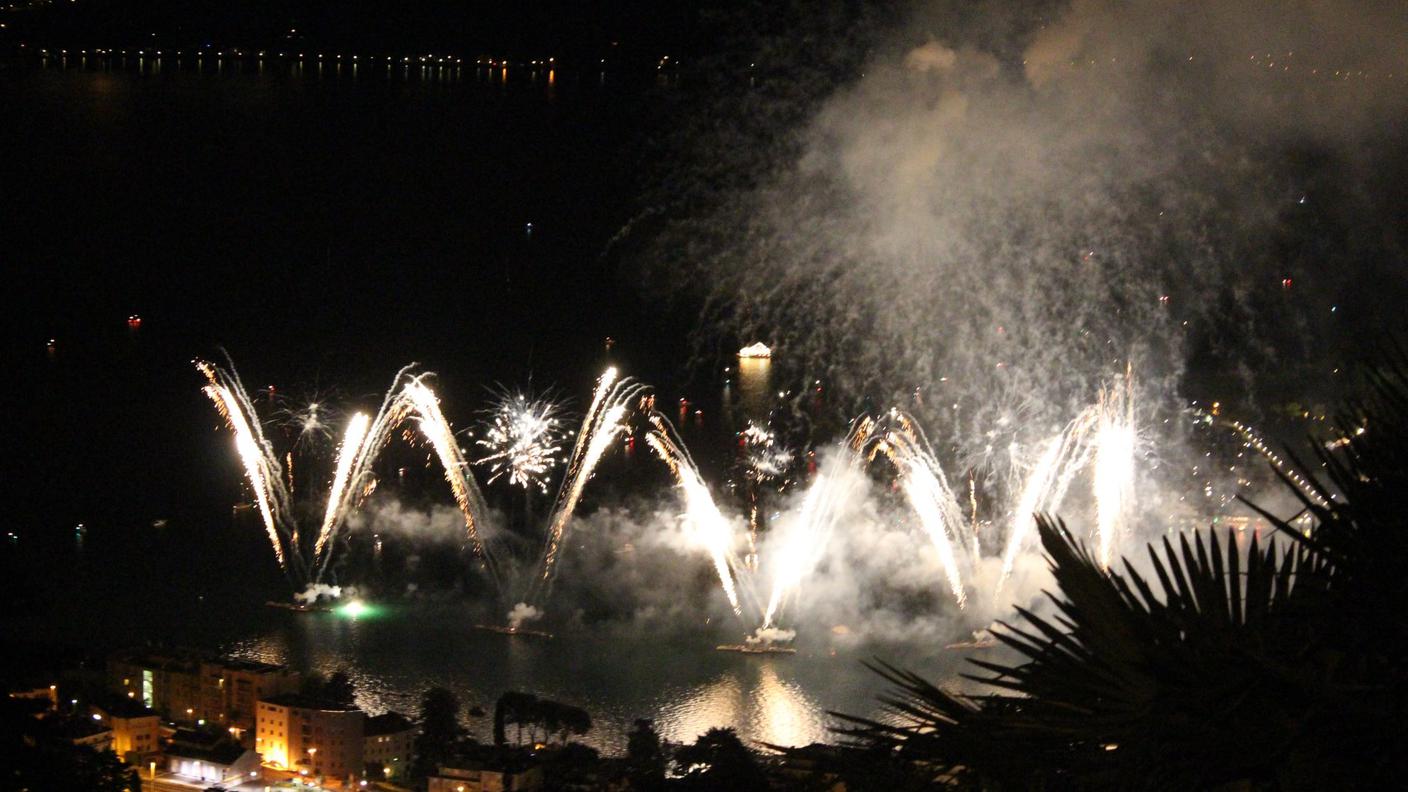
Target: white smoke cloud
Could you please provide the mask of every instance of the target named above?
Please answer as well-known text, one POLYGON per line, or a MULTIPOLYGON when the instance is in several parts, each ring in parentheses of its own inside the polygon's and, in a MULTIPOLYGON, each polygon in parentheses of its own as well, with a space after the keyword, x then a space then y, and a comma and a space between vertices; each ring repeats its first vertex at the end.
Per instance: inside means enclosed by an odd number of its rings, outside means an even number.
POLYGON ((914 409, 954 469, 977 467, 1006 478, 1018 467, 1007 448, 1030 448, 1091 402, 1099 388, 1132 363, 1148 443, 1183 470, 1182 425, 1162 422, 1196 395, 1257 409, 1271 396, 1329 381, 1336 356, 1359 341, 1343 323, 1345 292, 1370 279, 1404 291, 1402 238, 1388 206, 1375 199, 1381 163, 1401 155, 1408 98, 1408 20, 1394 4, 1337 1, 1246 4, 1229 0, 1076 0, 1040 17, 1029 5, 926 3, 892 46, 878 48, 853 81, 839 84, 802 129, 770 129, 771 136, 801 140, 788 157, 733 180, 746 186, 717 200, 717 215, 681 224, 686 243, 667 233, 664 243, 687 251, 688 259, 660 256, 665 279, 702 288, 707 298, 706 336, 769 339, 798 379, 824 379, 839 411, 853 410, 861 393, 914 409), (1304 240, 1316 225, 1340 229, 1353 247, 1304 240), (1285 278, 1298 284, 1287 300, 1285 278))
POLYGON ((544 614, 541 610, 531 605, 519 601, 506 615, 508 624, 511 628, 518 629, 528 622, 539 619, 544 614))
MULTIPOLYGON (((352 513, 347 522, 351 529, 399 537, 411 541, 463 541, 466 536, 464 517, 457 509, 441 504, 434 504, 424 509, 408 505, 396 498, 381 497, 371 501, 363 508, 352 513)), ((487 515, 483 526, 477 526, 483 537, 495 536, 495 527, 499 522, 500 515, 491 512, 487 515)))
POLYGON ((341 586, 317 583, 313 583, 308 585, 304 591, 294 594, 294 600, 306 605, 312 605, 320 599, 335 600, 341 597, 345 589, 341 586))

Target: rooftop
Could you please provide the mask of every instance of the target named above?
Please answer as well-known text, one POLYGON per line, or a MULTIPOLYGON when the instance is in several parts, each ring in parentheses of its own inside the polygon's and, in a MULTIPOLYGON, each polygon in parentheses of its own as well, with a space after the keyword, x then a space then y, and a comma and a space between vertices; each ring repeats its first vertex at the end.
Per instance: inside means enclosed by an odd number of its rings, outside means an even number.
POLYGON ((329 711, 352 712, 361 710, 354 704, 343 704, 338 702, 297 693, 277 695, 259 700, 261 702, 278 706, 329 711))
POLYGON ((166 748, 165 755, 205 761, 214 764, 227 766, 233 764, 249 750, 232 741, 223 741, 212 745, 199 745, 183 742, 174 742, 166 748))
POLYGON ((443 776, 455 777, 457 773, 480 771, 488 771, 513 774, 524 772, 538 763, 532 754, 523 748, 488 745, 472 745, 462 744, 457 747, 454 758, 439 765, 439 774, 443 776))
POLYGON ((140 648, 120 651, 113 654, 111 659, 116 662, 124 662, 148 668, 189 671, 196 671, 201 663, 217 664, 228 670, 262 673, 287 672, 287 668, 283 666, 240 658, 224 657, 208 652, 185 648, 163 649, 140 648))
POLYGON ((364 729, 364 735, 368 737, 400 733, 413 729, 414 725, 410 719, 399 713, 392 711, 375 716, 368 717, 365 722, 364 729))
POLYGON ((115 697, 110 697, 93 704, 93 709, 99 710, 109 717, 121 718, 125 719, 150 716, 156 717, 156 713, 138 701, 131 699, 115 697))

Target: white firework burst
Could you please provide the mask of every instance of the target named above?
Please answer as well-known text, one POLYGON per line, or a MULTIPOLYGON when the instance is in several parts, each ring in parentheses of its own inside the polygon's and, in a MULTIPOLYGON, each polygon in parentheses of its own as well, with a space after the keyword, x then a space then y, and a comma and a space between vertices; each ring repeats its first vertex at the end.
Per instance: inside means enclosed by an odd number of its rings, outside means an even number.
POLYGON ((506 476, 511 485, 535 488, 545 493, 548 487, 547 478, 562 460, 563 441, 567 437, 562 425, 560 405, 546 398, 537 398, 521 392, 501 394, 482 426, 476 445, 487 453, 475 463, 488 466, 491 472, 489 483, 506 476))

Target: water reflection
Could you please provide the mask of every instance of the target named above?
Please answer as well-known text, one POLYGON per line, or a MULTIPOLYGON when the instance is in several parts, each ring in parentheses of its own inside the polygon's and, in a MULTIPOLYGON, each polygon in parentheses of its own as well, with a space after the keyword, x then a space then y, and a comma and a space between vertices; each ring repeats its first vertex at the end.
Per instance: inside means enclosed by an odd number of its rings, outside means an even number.
MULTIPOLYGON (((663 645, 645 636, 607 640, 584 635, 560 635, 553 641, 523 640, 470 630, 449 612, 414 612, 418 608, 387 608, 378 617, 351 619, 332 614, 278 614, 281 624, 265 633, 224 647, 234 655, 327 675, 344 669, 354 682, 358 704, 372 714, 392 710, 414 715, 426 688, 439 685, 455 691, 466 713, 476 706, 490 713, 499 695, 507 690, 520 690, 582 706, 591 712, 596 726, 584 741, 602 750, 621 750, 635 718, 653 718, 662 737, 687 743, 712 727, 733 727, 743 739, 782 745, 804 745, 827 738, 825 708, 855 709, 874 694, 828 680, 833 673, 854 671, 819 658, 762 659, 717 653, 706 643, 663 645)), ((488 740, 491 730, 488 716, 467 722, 472 734, 488 740)))
POLYGON ((761 422, 767 419, 771 402, 771 362, 769 358, 739 358, 738 363, 738 375, 739 403, 746 417, 755 421, 761 422))
POLYGON ((685 742, 714 727, 733 727, 746 739, 784 746, 801 746, 826 739, 826 726, 822 709, 793 681, 781 679, 773 660, 764 660, 760 664, 726 672, 711 682, 687 691, 676 700, 663 705, 656 716, 657 726, 664 739, 685 742))

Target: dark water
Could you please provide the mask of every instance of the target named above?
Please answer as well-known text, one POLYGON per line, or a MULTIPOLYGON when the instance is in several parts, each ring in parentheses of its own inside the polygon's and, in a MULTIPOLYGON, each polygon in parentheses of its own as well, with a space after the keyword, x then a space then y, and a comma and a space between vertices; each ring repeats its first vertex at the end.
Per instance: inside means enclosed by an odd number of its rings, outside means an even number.
MULTIPOLYGON (((485 709, 505 689, 525 689, 585 706, 596 716, 595 744, 617 747, 634 717, 654 717, 667 737, 684 740, 713 725, 732 725, 751 738, 796 745, 824 737, 826 708, 870 714, 880 684, 858 664, 874 652, 941 673, 954 667, 953 654, 934 647, 857 647, 840 635, 803 635, 796 657, 748 657, 712 651, 715 643, 738 640, 747 627, 701 609, 697 620, 660 633, 608 618, 559 624, 553 641, 514 640, 469 629, 490 610, 475 596, 389 597, 363 619, 285 613, 262 605, 289 594, 258 528, 230 514, 243 495, 236 460, 188 362, 225 346, 252 386, 329 389, 343 403, 373 406, 397 369, 414 360, 437 372, 450 420, 464 427, 484 404, 487 383, 556 385, 581 408, 607 358, 660 387, 665 404, 686 396, 707 406, 703 423, 686 422, 685 436, 706 468, 724 468, 731 428, 718 416, 718 383, 694 383, 683 371, 689 317, 650 311, 602 251, 627 218, 648 140, 668 118, 668 87, 601 84, 591 75, 501 81, 228 66, 216 70, 99 62, 59 69, 6 63, 0 79, 0 226, 7 277, 6 333, 7 531, 16 535, 1 545, 6 640, 107 648, 149 642, 207 647, 311 670, 351 669, 364 707, 410 710, 427 686, 447 685, 485 709)), ((610 462, 583 508, 620 505, 632 496, 630 459, 610 462)))

